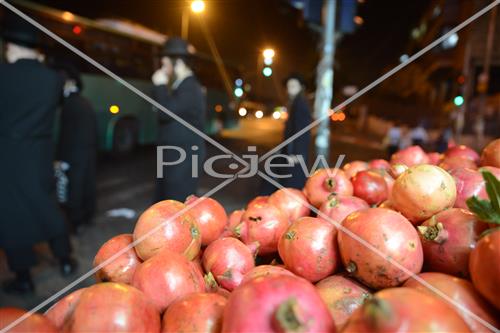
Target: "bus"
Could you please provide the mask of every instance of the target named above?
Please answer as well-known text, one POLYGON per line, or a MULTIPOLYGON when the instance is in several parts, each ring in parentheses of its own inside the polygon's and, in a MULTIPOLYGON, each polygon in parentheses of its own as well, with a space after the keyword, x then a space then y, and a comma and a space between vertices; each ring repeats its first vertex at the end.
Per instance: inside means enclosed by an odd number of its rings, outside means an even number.
MULTIPOLYGON (((160 65, 159 57, 162 46, 168 37, 158 32, 130 21, 107 19, 92 20, 69 12, 55 9, 24 0, 10 1, 32 18, 54 33, 149 96, 152 90, 151 75, 160 65)), ((81 71, 84 88, 81 94, 89 99, 97 114, 99 150, 107 152, 129 152, 139 145, 155 144, 157 136, 157 110, 149 103, 50 37, 42 33, 42 43, 48 65, 56 65, 59 61, 70 63, 81 71)), ((213 124, 221 109, 229 113, 230 97, 224 90, 222 79, 218 79, 217 69, 212 58, 205 54, 197 53, 196 66, 200 70, 195 72, 206 91, 207 109, 207 134, 212 135, 216 133, 213 124)), ((237 77, 236 70, 230 67, 231 76, 237 77)), ((0 11, 8 10, 0 7, 0 11)))

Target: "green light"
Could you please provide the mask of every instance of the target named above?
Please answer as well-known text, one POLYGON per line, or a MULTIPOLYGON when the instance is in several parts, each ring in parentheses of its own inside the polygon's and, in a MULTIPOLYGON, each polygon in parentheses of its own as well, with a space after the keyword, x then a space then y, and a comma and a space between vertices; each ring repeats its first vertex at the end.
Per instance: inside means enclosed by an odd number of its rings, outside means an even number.
POLYGON ((264 67, 263 71, 262 72, 264 76, 269 77, 272 75, 272 69, 269 67, 264 67))
POLYGON ((240 87, 238 87, 234 89, 234 95, 239 98, 240 97, 242 97, 244 92, 242 88, 240 87))
POLYGON ((464 100, 463 96, 459 95, 455 97, 453 101, 456 106, 460 106, 463 105, 464 101, 464 100))

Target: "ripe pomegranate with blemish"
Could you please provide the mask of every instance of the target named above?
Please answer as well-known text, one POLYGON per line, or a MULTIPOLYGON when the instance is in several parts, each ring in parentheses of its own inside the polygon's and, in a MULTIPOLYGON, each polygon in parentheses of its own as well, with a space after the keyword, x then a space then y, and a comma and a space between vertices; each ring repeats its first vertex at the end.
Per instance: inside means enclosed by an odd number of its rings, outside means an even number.
POLYGON ((396 179, 391 193, 390 200, 395 209, 400 212, 413 223, 418 225, 422 221, 447 208, 453 207, 456 197, 456 187, 455 182, 452 176, 444 170, 436 166, 424 164, 411 167, 396 179))
POLYGON ((403 164, 410 167, 421 164, 426 164, 430 161, 427 155, 421 147, 416 145, 412 146, 400 150, 391 156, 391 161, 390 161, 392 165, 397 164, 403 164))
POLYGON ((307 216, 310 214, 310 210, 308 206, 307 207, 308 202, 306 197, 303 192, 297 189, 291 188, 284 188, 278 190, 271 195, 269 199, 268 203, 273 205, 279 209, 285 214, 288 218, 289 223, 291 223, 299 218, 307 216))
POLYGON ((307 179, 304 189, 304 193, 311 204, 317 208, 330 197, 333 195, 353 196, 353 187, 349 179, 342 170, 334 168, 329 169, 321 169, 317 171, 307 179))
POLYGON ((96 272, 96 278, 98 282, 118 282, 130 284, 137 266, 142 262, 132 246, 133 238, 132 234, 122 234, 112 238, 102 245, 98 251, 94 259, 93 266, 97 267, 111 258, 118 252, 128 248, 126 251, 96 272))
POLYGON ((152 301, 160 312, 163 312, 172 302, 185 295, 195 292, 200 292, 205 291, 205 283, 203 277, 193 262, 190 261, 182 255, 165 248, 156 255, 141 264, 137 269, 134 275, 133 281, 133 285, 140 290, 152 301))
POLYGON ((451 208, 435 215, 418 226, 424 252, 424 266, 427 271, 440 272, 466 278, 469 277, 468 265, 470 252, 473 250, 480 235, 488 226, 484 223, 478 220, 476 216, 467 210, 455 208, 451 208))
POLYGON ((248 246, 252 249, 252 252, 264 255, 277 252, 278 242, 281 236, 288 226, 289 225, 287 216, 282 213, 278 208, 273 205, 267 203, 265 204, 256 204, 246 210, 242 217, 240 225, 238 226, 240 234, 240 239, 248 246))
POLYGON ((492 231, 480 239, 477 243, 475 249, 471 252, 469 262, 469 271, 471 276, 471 280, 476 290, 498 310, 500 310, 500 266, 498 263, 498 258, 500 258, 500 229, 492 229, 492 231))
MULTIPOLYGON (((40 314, 34 313, 6 332, 13 333, 55 333, 59 331, 52 323, 49 319, 40 314)), ((4 329, 18 319, 27 313, 27 311, 19 308, 9 307, 2 307, 0 310, 0 330, 4 329)))
POLYGON ((371 332, 375 333, 398 332, 434 332, 438 333, 447 332, 471 332, 465 322, 453 308, 445 301, 438 297, 410 288, 400 287, 387 289, 377 292, 374 297, 366 301, 359 309, 355 311, 342 332, 347 333, 371 332))
POLYGON ((409 221, 399 213, 392 210, 381 208, 369 208, 352 213, 344 219, 342 226, 353 234, 373 247, 369 248, 351 235, 342 230, 338 232, 338 242, 341 258, 345 268, 353 276, 364 284, 375 289, 394 287, 401 284, 411 276, 389 261, 388 258, 402 266, 408 271, 415 274, 420 272, 423 262, 423 255, 422 246, 417 232, 409 221), (378 249, 378 254, 373 250, 378 249))
POLYGON ((79 300, 81 295, 87 288, 81 288, 67 295, 61 299, 47 310, 44 315, 54 324, 57 329, 61 331, 73 312, 75 307, 79 300))
POLYGON ((219 238, 230 237, 234 237, 238 238, 240 236, 237 228, 240 223, 241 223, 241 219, 245 211, 246 210, 235 210, 229 215, 228 222, 223 233, 221 234, 219 238))
POLYGON ((120 283, 108 282, 94 285, 85 289, 81 295, 63 331, 74 332, 150 332, 160 332, 161 325, 159 312, 144 293, 134 287, 120 283))
POLYGON ((439 165, 440 167, 449 172, 450 171, 458 168, 462 168, 477 169, 477 166, 474 161, 473 161, 469 159, 457 156, 453 156, 449 157, 445 157, 439 165))
POLYGON ((480 157, 478 153, 474 150, 464 145, 457 145, 459 146, 454 146, 449 148, 444 154, 445 158, 455 157, 467 159, 471 161, 476 165, 479 163, 480 157))
POLYGON ((329 310, 336 325, 338 331, 340 331, 355 310, 359 308, 371 295, 371 294, 368 288, 349 278, 345 275, 332 275, 320 281, 316 284, 316 288, 329 310))
POLYGON ((354 192, 354 196, 358 197, 366 201, 370 205, 376 205, 388 199, 388 187, 386 181, 383 176, 378 173, 374 171, 368 170, 358 172, 351 180, 353 186, 354 192))
POLYGON ((224 312, 222 332, 305 332, 336 332, 335 325, 327 308, 313 285, 304 279, 295 276, 281 275, 273 275, 265 277, 259 277, 241 285, 232 292, 224 312))
POLYGON ((476 196, 481 199, 487 199, 488 197, 485 188, 485 183, 481 173, 476 170, 465 168, 458 168, 451 171, 450 173, 454 179, 456 186, 456 198, 455 202, 454 207, 459 208, 467 209, 466 200, 472 196, 476 196))
POLYGON ((443 155, 437 152, 429 152, 431 153, 427 153, 428 161, 429 159, 428 164, 435 165, 439 165, 441 162, 443 158, 443 155))
POLYGON ((353 161, 344 165, 343 170, 348 179, 350 179, 356 175, 359 171, 367 170, 368 168, 368 163, 364 161, 360 161, 356 160, 358 161, 353 161))
POLYGON ((193 204, 193 207, 189 208, 188 212, 194 217, 198 224, 201 235, 201 242, 202 246, 206 246, 219 237, 222 233, 227 224, 228 218, 226 211, 222 205, 214 199, 206 197, 201 197, 201 198, 191 195, 186 199, 185 204, 188 205, 193 204), (195 203, 198 199, 200 202, 195 203))
POLYGON ((202 262, 206 273, 210 272, 221 286, 227 290, 231 291, 239 285, 243 279, 244 275, 255 266, 254 258, 252 253, 248 247, 239 240, 231 237, 217 239, 207 247, 204 253, 202 262))
POLYGON ((177 253, 183 254, 190 260, 196 257, 201 247, 201 239, 199 226, 197 222, 187 211, 180 212, 187 207, 183 203, 173 200, 165 200, 155 204, 144 211, 136 223, 133 235, 135 241, 139 241, 135 248, 138 255, 142 260, 146 260, 152 257, 162 249, 165 248, 177 253))
POLYGON ((490 166, 498 168, 500 168, 500 138, 490 142, 483 150, 481 154, 480 161, 480 165, 483 166, 490 166))
POLYGON ((266 277, 272 275, 287 275, 294 276, 294 274, 288 270, 283 267, 274 265, 260 265, 253 268, 249 271, 245 275, 242 281, 242 284, 254 279, 261 277, 266 277))
POLYGON ((328 200, 323 203, 320 208, 320 214, 318 214, 318 218, 327 220, 329 219, 336 222, 340 223, 351 213, 362 209, 369 208, 369 205, 364 200, 357 197, 351 196, 334 196, 328 200))
MULTIPOLYGON (((450 298, 455 304, 459 304, 473 314, 479 317, 495 327, 499 327, 500 322, 497 318, 495 311, 480 295, 474 288, 470 281, 442 273, 432 272, 425 272, 417 276, 450 298)), ((456 312, 463 318, 473 332, 480 332, 485 331, 488 329, 469 314, 460 310, 455 308, 456 312)), ((437 297, 441 296, 414 279, 410 279, 405 282, 404 287, 413 288, 423 292, 437 297)))
POLYGON ((173 332, 195 332, 218 333, 222 327, 222 317, 224 309, 227 303, 227 299, 221 295, 206 293, 193 293, 182 298, 171 304, 164 314, 162 320, 162 333, 173 332))
POLYGON ((373 159, 375 160, 371 160, 368 164, 368 168, 371 169, 375 169, 384 170, 388 171, 391 167, 391 165, 387 160, 383 159, 373 159))
POLYGON ((316 282, 334 273, 339 265, 338 249, 336 243, 336 237, 337 231, 335 227, 332 223, 321 219, 310 217, 305 217, 295 221, 282 235, 278 247, 280 256, 284 263, 286 269, 312 282, 316 282))

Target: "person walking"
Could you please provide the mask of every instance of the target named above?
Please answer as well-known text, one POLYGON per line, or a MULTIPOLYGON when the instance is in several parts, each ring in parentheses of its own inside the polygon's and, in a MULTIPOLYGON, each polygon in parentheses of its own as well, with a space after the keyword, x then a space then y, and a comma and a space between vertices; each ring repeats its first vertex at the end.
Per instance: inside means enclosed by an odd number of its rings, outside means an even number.
POLYGON ((389 129, 384 140, 385 144, 386 142, 388 158, 390 159, 392 155, 398 151, 401 143, 402 137, 402 132, 399 121, 396 121, 389 129))
MULTIPOLYGON (((154 98, 163 106, 199 130, 204 132, 206 107, 205 98, 202 88, 195 75, 193 69, 194 55, 186 41, 178 37, 170 37, 164 45, 161 59, 162 67, 153 74, 152 79, 154 86, 154 98)), ((162 150, 162 161, 157 161, 162 168, 161 177, 157 177, 155 201, 169 199, 184 201, 190 194, 195 194, 198 186, 200 170, 198 166, 192 166, 194 159, 192 154, 197 154, 198 162, 202 163, 205 153, 205 144, 203 138, 175 120, 162 111, 159 111, 159 136, 158 141, 159 145, 171 147, 162 150), (185 152, 185 159, 178 163, 174 162, 181 158, 185 152)))
POLYGON ((416 127, 411 130, 410 135, 412 143, 412 145, 417 145, 423 147, 428 141, 428 135, 424 125, 424 121, 420 121, 416 127))
POLYGON ((60 121, 60 129, 57 153, 58 160, 65 165, 68 180, 67 193, 67 199, 63 206, 73 231, 77 233, 86 225, 90 224, 96 208, 96 163, 97 141, 97 119, 95 111, 90 103, 81 93, 83 86, 80 74, 76 68, 69 64, 60 64, 57 68, 65 79, 63 91, 63 100, 60 121))
MULTIPOLYGON (((309 149, 311 138, 311 134, 309 130, 291 141, 281 149, 280 154, 288 156, 287 160, 282 163, 290 167, 283 168, 281 167, 271 169, 274 174, 281 176, 275 180, 285 187, 290 188, 302 189, 304 187, 307 177, 304 167, 308 168, 309 149), (286 175, 290 177, 281 177, 286 175)), ((289 139, 294 135, 312 122, 311 112, 305 94, 305 81, 301 75, 297 73, 291 73, 284 81, 289 100, 288 107, 288 117, 285 123, 283 140, 285 141, 289 139)), ((276 186, 264 180, 261 186, 261 195, 268 195, 277 190, 276 186)))
POLYGON ((0 161, 0 210, 2 214, 0 221, 0 246, 5 252, 8 266, 15 274, 15 278, 6 282, 3 287, 6 292, 26 293, 35 290, 29 269, 37 263, 33 247, 35 243, 48 241, 53 253, 59 260, 62 275, 70 275, 76 268, 76 263, 71 257, 71 248, 65 222, 56 202, 53 175, 54 145, 52 140, 55 114, 62 87, 62 80, 57 74, 42 64, 45 55, 39 49, 40 40, 36 29, 25 21, 12 14, 5 16, 2 37, 6 43, 6 63, 0 64, 0 161))

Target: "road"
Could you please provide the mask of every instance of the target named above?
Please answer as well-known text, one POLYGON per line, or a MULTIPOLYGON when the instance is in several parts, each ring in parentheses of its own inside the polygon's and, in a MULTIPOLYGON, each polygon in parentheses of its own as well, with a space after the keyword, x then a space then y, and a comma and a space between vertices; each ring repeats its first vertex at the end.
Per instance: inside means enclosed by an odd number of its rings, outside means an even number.
MULTIPOLYGON (((120 157, 114 157, 107 155, 100 156, 98 163, 97 191, 98 199, 98 209, 94 224, 83 231, 81 235, 72 238, 75 255, 79 263, 79 271, 71 278, 62 278, 58 273, 58 267, 46 244, 37 245, 36 248, 40 264, 32 270, 36 287, 36 294, 24 296, 11 296, 0 292, 0 306, 17 306, 27 308, 33 307, 49 297, 74 280, 91 269, 94 256, 101 245, 110 238, 121 233, 131 233, 139 214, 152 204, 154 188, 154 179, 156 172, 156 154, 155 147, 142 147, 132 154, 120 157), (110 216, 110 213, 118 213, 118 216, 110 216), (132 213, 132 216, 126 216, 122 213, 132 213)), ((242 122, 237 130, 223 131, 218 140, 239 155, 244 154, 249 146, 256 146, 259 154, 263 153, 280 142, 283 124, 273 119, 249 119, 242 122)), ((383 152, 373 141, 364 139, 362 135, 348 135, 339 130, 333 132, 332 159, 339 154, 346 154, 346 161, 357 159, 369 159, 383 156, 383 152)), ((237 179, 212 196, 221 202, 228 212, 245 206, 248 201, 259 193, 260 177, 237 179)), ((223 181, 205 175, 202 179, 198 195, 202 195, 223 181)), ((8 271, 4 258, 0 253, 0 282, 12 276, 8 271)), ((232 173, 227 160, 219 160, 213 169, 222 173, 232 173)), ((222 153, 216 148, 208 145, 208 157, 222 153)), ((93 277, 89 277, 77 287, 88 286, 94 282, 93 277)))

